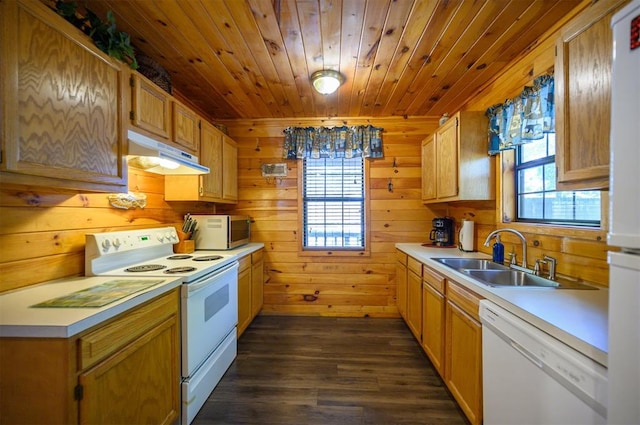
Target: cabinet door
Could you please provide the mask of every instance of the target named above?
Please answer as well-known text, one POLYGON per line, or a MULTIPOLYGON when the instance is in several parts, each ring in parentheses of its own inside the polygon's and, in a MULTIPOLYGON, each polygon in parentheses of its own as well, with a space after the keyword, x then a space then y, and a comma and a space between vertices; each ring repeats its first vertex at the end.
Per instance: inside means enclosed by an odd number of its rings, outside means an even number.
POLYGON ((422 333, 422 345, 437 371, 442 375, 444 374, 444 349, 445 327, 445 297, 425 282, 422 287, 423 295, 423 309, 422 316, 423 320, 422 333))
POLYGON ((173 141, 192 153, 198 153, 200 142, 200 119, 196 113, 179 102, 173 100, 172 105, 173 112, 172 115, 173 141))
POLYGON ((263 278, 263 270, 262 251, 260 251, 252 254, 252 266, 251 279, 252 283, 251 288, 251 299, 252 309, 251 318, 255 317, 261 310, 263 303, 263 294, 264 290, 263 287, 264 283, 263 278))
POLYGON ((7 1, 0 4, 0 23, 3 33, 0 42, 2 61, 0 68, 0 79, 3 83, 3 104, 0 127, 3 153, 0 167, 3 180, 50 186, 103 191, 126 191, 126 168, 123 157, 126 138, 122 94, 126 81, 125 65, 106 56, 95 47, 90 39, 40 2, 7 1))
POLYGON ((406 265, 398 261, 396 264, 396 299, 398 310, 401 316, 406 320, 407 300, 407 274, 408 274, 406 265))
POLYGON ((457 118, 448 120, 446 124, 441 127, 436 134, 437 149, 438 159, 436 165, 436 193, 438 199, 454 197, 458 194, 458 155, 457 118))
POLYGON ((445 377, 446 384, 471 423, 475 425, 482 422, 482 348, 481 325, 461 309, 450 301, 446 302, 446 344, 445 377))
POLYGON ((612 54, 612 33, 610 25, 612 15, 624 1, 603 1, 593 4, 564 27, 556 46, 555 78, 556 130, 556 158, 558 189, 593 189, 608 188, 609 165, 611 82, 612 54))
POLYGON ((251 288, 252 284, 251 279, 251 266, 243 270, 239 271, 238 278, 238 334, 239 337, 249 325, 252 319, 251 314, 252 307, 251 294, 251 288))
POLYGON ((222 186, 223 178, 223 134, 208 122, 202 121, 200 155, 200 162, 210 168, 210 173, 200 176, 201 182, 201 187, 200 194, 205 200, 210 199, 221 199, 223 190, 222 186))
POLYGON ((177 366, 179 357, 178 331, 179 325, 178 317, 174 314, 159 325, 103 362, 79 376, 79 381, 83 388, 83 397, 80 403, 80 423, 147 423, 170 424, 178 417, 180 379, 177 366))
POLYGON ((171 136, 171 97, 159 87, 139 74, 132 74, 133 85, 132 106, 132 125, 160 137, 165 142, 170 140, 171 136))
POLYGON ((223 157, 224 161, 223 172, 223 199, 229 201, 237 201, 238 197, 238 172, 237 149, 236 143, 230 138, 226 136, 223 136, 223 157))
POLYGON ((422 277, 409 270, 407 278, 407 323, 416 338, 420 341, 422 332, 422 277))
POLYGON ((435 136, 432 136, 422 141, 422 154, 421 152, 422 162, 421 174, 422 180, 422 201, 436 199, 436 147, 435 136))

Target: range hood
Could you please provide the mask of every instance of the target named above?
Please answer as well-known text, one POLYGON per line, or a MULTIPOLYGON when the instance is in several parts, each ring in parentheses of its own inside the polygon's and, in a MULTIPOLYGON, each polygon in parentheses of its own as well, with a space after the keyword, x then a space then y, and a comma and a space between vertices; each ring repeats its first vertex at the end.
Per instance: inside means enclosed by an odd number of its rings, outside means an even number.
POLYGON ((153 139, 129 129, 128 134, 129 145, 128 150, 127 161, 129 166, 142 169, 149 172, 166 175, 194 175, 207 174, 211 171, 208 167, 198 164, 198 157, 153 139))

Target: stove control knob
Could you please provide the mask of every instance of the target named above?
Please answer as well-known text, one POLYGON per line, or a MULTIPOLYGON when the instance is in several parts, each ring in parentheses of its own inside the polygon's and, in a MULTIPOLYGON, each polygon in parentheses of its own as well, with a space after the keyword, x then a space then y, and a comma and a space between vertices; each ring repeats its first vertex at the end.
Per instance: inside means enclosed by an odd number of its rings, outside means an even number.
POLYGON ((178 242, 178 238, 176 233, 175 232, 171 232, 169 235, 169 238, 174 242, 178 242))
POLYGON ((104 252, 109 251, 110 247, 111 247, 111 243, 108 239, 104 239, 101 245, 102 245, 104 252))
POLYGON ((170 232, 166 232, 164 236, 165 236, 166 240, 169 241, 171 240, 172 236, 170 232))
POLYGON ((113 241, 113 245, 116 250, 122 245, 119 239, 117 238, 113 241))
POLYGON ((159 242, 163 242, 164 238, 164 236, 160 233, 157 234, 157 239, 159 242))

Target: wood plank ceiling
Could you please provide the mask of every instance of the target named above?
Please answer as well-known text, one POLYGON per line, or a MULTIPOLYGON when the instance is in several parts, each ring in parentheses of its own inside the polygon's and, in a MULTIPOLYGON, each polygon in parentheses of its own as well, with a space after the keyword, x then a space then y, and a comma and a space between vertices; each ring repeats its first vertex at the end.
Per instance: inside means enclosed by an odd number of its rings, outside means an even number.
POLYGON ((173 86, 209 115, 221 119, 248 118, 425 115, 437 116, 455 112, 477 89, 562 17, 579 4, 581 0, 199 0, 86 0, 80 3, 104 18, 108 9, 114 12, 118 29, 129 33, 136 48, 156 60, 170 72, 173 86), (312 89, 308 76, 321 68, 337 70, 346 77, 343 86, 333 95, 320 95, 312 89))

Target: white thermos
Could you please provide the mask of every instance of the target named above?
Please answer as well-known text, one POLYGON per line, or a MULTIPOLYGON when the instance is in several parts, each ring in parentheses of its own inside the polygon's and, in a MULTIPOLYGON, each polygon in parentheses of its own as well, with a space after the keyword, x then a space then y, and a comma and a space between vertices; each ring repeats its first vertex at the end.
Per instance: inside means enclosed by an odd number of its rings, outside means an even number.
POLYGON ((458 246, 461 251, 470 252, 474 252, 474 221, 470 220, 463 219, 462 221, 461 228, 459 234, 459 242, 458 246))

